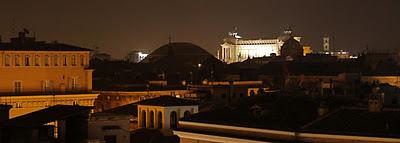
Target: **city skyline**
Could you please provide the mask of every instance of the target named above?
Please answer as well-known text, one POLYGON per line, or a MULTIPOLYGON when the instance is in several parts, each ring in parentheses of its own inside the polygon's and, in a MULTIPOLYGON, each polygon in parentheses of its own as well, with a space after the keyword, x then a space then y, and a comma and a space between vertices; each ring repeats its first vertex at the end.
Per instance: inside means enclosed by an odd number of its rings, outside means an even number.
POLYGON ((102 52, 110 53, 114 58, 122 58, 131 50, 141 50, 149 53, 167 43, 170 35, 173 42, 190 42, 198 45, 214 55, 219 47, 220 43, 227 33, 237 27, 240 34, 245 38, 253 39, 264 38, 276 38, 288 25, 292 26, 295 34, 303 37, 303 43, 311 45, 314 50, 322 50, 322 39, 324 35, 335 37, 335 49, 343 49, 356 53, 367 49, 384 52, 397 50, 396 37, 400 30, 396 25, 400 20, 400 11, 398 7, 400 2, 392 0, 382 1, 378 3, 371 1, 317 1, 313 0, 301 1, 294 1, 290 3, 275 1, 263 1, 259 0, 245 1, 195 1, 187 2, 179 0, 172 1, 133 1, 107 2, 103 1, 97 2, 91 1, 80 2, 76 1, 70 2, 31 2, 19 3, 12 1, 5 1, 0 7, 1 11, 0 16, 4 18, 0 24, 0 31, 3 41, 8 41, 8 38, 15 37, 15 33, 24 28, 31 30, 31 35, 35 34, 38 40, 49 41, 57 40, 63 42, 93 49, 98 46, 102 52))

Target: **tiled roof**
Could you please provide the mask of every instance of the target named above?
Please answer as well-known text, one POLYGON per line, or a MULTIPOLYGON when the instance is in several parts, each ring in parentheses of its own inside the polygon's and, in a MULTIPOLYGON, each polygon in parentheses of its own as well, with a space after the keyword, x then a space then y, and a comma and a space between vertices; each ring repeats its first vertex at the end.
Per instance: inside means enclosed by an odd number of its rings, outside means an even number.
POLYGON ((36 43, 27 44, 23 44, 5 43, 0 43, 0 51, 93 51, 90 49, 79 47, 66 44, 58 43, 52 43, 38 42, 34 42, 36 43))
POLYGON ((174 97, 170 96, 161 96, 159 97, 146 100, 143 100, 139 102, 137 102, 137 105, 145 105, 162 106, 185 106, 194 105, 198 105, 198 103, 196 101, 192 100, 188 100, 174 97))
POLYGON ((56 105, 44 109, 27 114, 10 119, 2 123, 2 125, 12 126, 29 127, 33 127, 40 126, 44 124, 58 120, 62 120, 70 117, 84 113, 89 113, 92 108, 92 107, 83 106, 65 105, 56 105))

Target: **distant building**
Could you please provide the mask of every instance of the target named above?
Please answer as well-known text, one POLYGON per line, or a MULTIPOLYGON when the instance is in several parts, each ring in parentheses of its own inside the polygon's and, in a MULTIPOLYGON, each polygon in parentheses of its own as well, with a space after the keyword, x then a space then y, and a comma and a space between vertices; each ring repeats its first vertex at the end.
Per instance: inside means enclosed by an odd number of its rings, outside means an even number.
POLYGON ((97 97, 97 94, 91 94, 92 90, 92 75, 93 69, 89 69, 89 53, 91 50, 66 44, 56 43, 47 43, 43 41, 36 41, 34 37, 27 37, 25 32, 20 32, 17 38, 11 38, 11 42, 0 42, 0 103, 14 105, 10 113, 12 117, 24 114, 53 105, 59 104, 70 105, 77 104, 89 106, 93 106, 94 99, 97 97))
POLYGON ((331 42, 330 37, 323 37, 323 51, 326 52, 330 52, 331 50, 331 43, 330 45, 331 42))
MULTIPOLYGON (((277 38, 265 39, 244 39, 236 32, 229 33, 229 37, 225 39, 221 45, 221 47, 218 51, 217 55, 220 60, 227 63, 241 62, 247 59, 251 58, 275 56, 281 56, 281 47, 284 43, 290 37, 288 36, 292 34, 292 30, 289 28, 284 31, 282 35, 277 38)), ((301 37, 294 37, 294 39, 300 42, 301 37)))
POLYGON ((161 96, 161 97, 145 100, 138 102, 138 127, 141 128, 165 129, 174 129, 178 128, 178 121, 182 118, 189 118, 193 114, 198 113, 198 103, 193 100, 187 100, 174 97, 170 96, 161 96))
POLYGON ((148 56, 148 54, 140 51, 133 51, 129 52, 125 58, 128 61, 134 63, 138 63, 143 60, 148 56))

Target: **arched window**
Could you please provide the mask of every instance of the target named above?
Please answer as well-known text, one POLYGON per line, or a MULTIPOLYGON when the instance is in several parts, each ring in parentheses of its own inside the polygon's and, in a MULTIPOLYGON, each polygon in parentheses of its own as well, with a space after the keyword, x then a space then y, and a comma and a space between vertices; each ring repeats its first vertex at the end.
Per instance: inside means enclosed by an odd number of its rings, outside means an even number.
POLYGON ((178 120, 177 113, 174 111, 170 113, 170 128, 172 129, 176 129, 177 127, 178 120))
POLYGON ((9 55, 5 55, 4 59, 5 63, 4 61, 5 66, 10 66, 10 56, 9 55))
POLYGON ((142 120, 141 124, 144 129, 146 126, 146 112, 144 109, 142 112, 142 118, 141 122, 142 120))
POLYGON ((15 59, 14 63, 15 61, 15 66, 20 66, 20 56, 19 55, 15 55, 15 58, 14 61, 15 59))
POLYGON ((45 54, 44 61, 45 66, 49 66, 49 57, 50 56, 46 55, 45 54))
POLYGON ((67 66, 68 60, 67 56, 64 55, 63 58, 63 66, 67 66))
POLYGON ((58 56, 56 54, 53 58, 53 62, 54 66, 58 66, 59 61, 58 60, 58 56))
POLYGON ((150 111, 150 128, 154 128, 154 123, 155 119, 154 116, 154 112, 152 111, 150 111))
POLYGON ((191 113, 189 111, 185 111, 184 114, 184 119, 188 119, 189 118, 191 113))
POLYGON ((83 66, 85 65, 85 60, 83 55, 81 55, 80 58, 80 65, 83 66))
POLYGON ((34 63, 35 61, 35 66, 40 66, 40 59, 39 55, 36 55, 35 58, 34 63))
POLYGON ((71 62, 72 66, 76 66, 76 57, 77 56, 73 55, 71 57, 71 62))
POLYGON ((25 58, 25 66, 30 66, 30 56, 26 55, 25 58))
POLYGON ((158 113, 158 118, 157 116, 158 120, 158 128, 160 129, 164 127, 162 127, 163 125, 162 117, 162 113, 160 110, 158 113))

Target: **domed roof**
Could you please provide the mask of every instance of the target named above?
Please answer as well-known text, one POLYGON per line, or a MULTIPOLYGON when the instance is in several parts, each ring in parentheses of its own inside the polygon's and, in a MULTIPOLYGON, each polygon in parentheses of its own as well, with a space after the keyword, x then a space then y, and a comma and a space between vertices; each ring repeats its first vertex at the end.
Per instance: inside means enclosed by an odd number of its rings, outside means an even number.
POLYGON ((172 56, 181 61, 187 60, 191 61, 193 60, 197 61, 205 59, 213 56, 205 50, 198 46, 191 43, 181 42, 177 42, 173 43, 170 43, 162 46, 154 51, 146 57, 143 61, 143 63, 152 63, 157 61, 168 56, 172 56))

